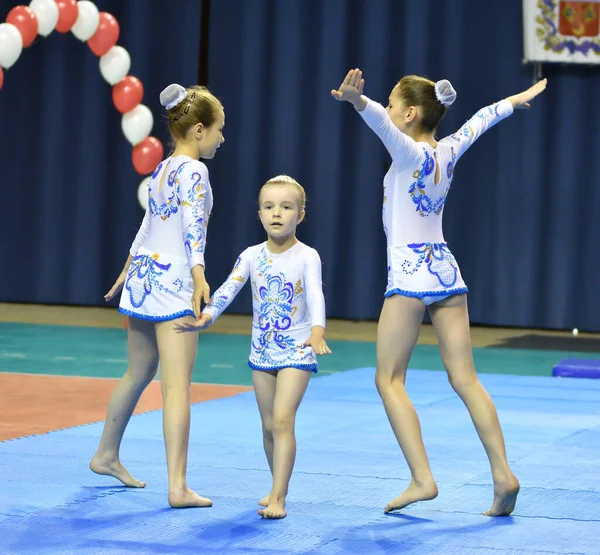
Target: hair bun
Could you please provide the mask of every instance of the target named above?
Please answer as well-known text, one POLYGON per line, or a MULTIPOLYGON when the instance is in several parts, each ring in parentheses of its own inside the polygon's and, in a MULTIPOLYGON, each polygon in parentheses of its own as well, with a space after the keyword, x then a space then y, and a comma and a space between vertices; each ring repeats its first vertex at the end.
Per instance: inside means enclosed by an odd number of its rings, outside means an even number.
POLYGON ((450 81, 445 79, 438 81, 435 85, 435 91, 436 97, 441 104, 447 107, 453 104, 456 99, 457 94, 450 81))
POLYGON ((183 101, 187 96, 187 90, 179 84, 170 84, 161 92, 160 97, 160 101, 162 106, 169 110, 173 108, 183 101))

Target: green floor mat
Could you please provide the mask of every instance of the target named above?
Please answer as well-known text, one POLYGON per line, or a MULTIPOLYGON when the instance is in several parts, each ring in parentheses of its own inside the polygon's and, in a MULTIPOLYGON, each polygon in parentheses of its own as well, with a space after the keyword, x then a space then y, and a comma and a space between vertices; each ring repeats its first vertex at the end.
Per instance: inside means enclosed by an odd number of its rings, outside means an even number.
MULTIPOLYGON (((127 366, 127 353, 126 330, 116 329, 5 323, 0 323, 0 372, 7 372, 115 378, 121 377, 127 366)), ((251 377, 247 362, 250 345, 250 336, 205 333, 200 336, 198 356, 193 375, 193 382, 226 384, 251 385, 251 377)), ((550 376, 554 364, 566 356, 581 358, 598 358, 599 353, 497 348, 474 348, 474 356, 477 369, 480 373, 491 373, 550 376)), ((375 343, 337 340, 329 340, 329 344, 334 354, 319 358, 319 375, 326 375, 351 369, 375 366, 376 352, 375 343)), ((410 362, 410 368, 433 370, 444 370, 437 346, 417 345, 410 362)))

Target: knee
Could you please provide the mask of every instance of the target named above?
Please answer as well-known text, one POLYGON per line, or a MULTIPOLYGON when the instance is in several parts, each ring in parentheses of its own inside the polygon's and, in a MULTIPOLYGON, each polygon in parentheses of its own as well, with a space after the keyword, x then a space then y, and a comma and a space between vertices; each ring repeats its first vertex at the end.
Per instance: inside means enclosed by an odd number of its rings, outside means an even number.
POLYGON ((381 394, 384 389, 389 385, 390 381, 390 376, 379 371, 378 369, 375 374, 375 378, 374 379, 377 390, 381 394))
POLYGON ((135 387, 140 387, 144 388, 153 380, 156 375, 157 371, 157 364, 143 368, 137 368, 129 367, 126 372, 126 376, 135 387))
POLYGON ((456 375, 448 374, 448 380, 451 386, 455 392, 459 393, 463 390, 479 382, 476 372, 469 372, 467 373, 462 373, 458 376, 456 375))
POLYGON ((164 375, 161 380, 161 390, 164 401, 171 399, 180 401, 189 402, 191 386, 189 382, 182 380, 169 380, 164 378, 164 375))
POLYGON ((405 372, 396 372, 392 369, 388 369, 378 368, 375 374, 375 384, 378 391, 381 394, 387 390, 399 386, 404 386, 405 382, 404 380, 405 372))
POLYGON ((262 419, 262 427, 263 435, 265 439, 272 439, 273 433, 273 417, 267 417, 262 419))
POLYGON ((272 434, 276 435, 286 433, 293 432, 294 425, 295 421, 294 415, 287 411, 285 412, 275 412, 273 416, 272 423, 272 434))

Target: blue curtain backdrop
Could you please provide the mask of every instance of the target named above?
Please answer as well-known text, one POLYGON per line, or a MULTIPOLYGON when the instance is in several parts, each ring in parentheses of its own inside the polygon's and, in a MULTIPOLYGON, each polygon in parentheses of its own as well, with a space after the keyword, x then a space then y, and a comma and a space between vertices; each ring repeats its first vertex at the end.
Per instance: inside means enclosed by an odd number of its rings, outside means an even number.
MULTIPOLYGON (((62 34, 55 31, 47 38, 38 37, 32 46, 24 50, 15 65, 5 72, 4 86, 0 92, 0 157, 2 192, 2 216, 0 220, 0 301, 102 305, 102 297, 119 273, 143 214, 137 199, 137 188, 142 178, 134 170, 131 159, 132 148, 121 131, 121 116, 112 103, 111 87, 101 76, 98 58, 71 33, 62 34)), ((96 0, 97 7, 114 15, 121 26, 118 44, 130 51, 131 73, 144 84, 144 103, 152 110, 155 122, 153 132, 167 148, 169 135, 159 100, 160 91, 172 81, 196 84, 199 62, 201 3, 187 0, 170 0, 167 8, 162 0, 96 0)), ((4 18, 17 1, 2 0, 0 17, 4 18)))
MULTIPOLYGON (((390 161, 383 147, 349 105, 336 103, 329 95, 352 66, 364 69, 367 95, 384 103, 394 83, 404 74, 422 74, 434 79, 449 78, 459 97, 439 129, 440 137, 453 132, 479 108, 532 85, 532 69, 523 65, 521 2, 447 0, 174 0, 166 10, 163 1, 98 1, 99 9, 112 12, 122 25, 120 42, 132 53, 132 73, 144 81, 147 103, 155 113, 155 134, 167 141, 157 97, 162 87, 172 81, 197 82, 200 44, 206 44, 209 53, 200 73, 226 106, 225 143, 209 166, 216 201, 208 235, 207 274, 214 291, 244 247, 265 240, 257 215, 256 193, 264 181, 280 172, 295 176, 308 192, 307 219, 299 228, 299 237, 321 253, 329 318, 377 319, 385 286, 385 242, 381 223, 382 179, 390 161), (201 32, 202 9, 208 21, 201 32)), ((471 320, 478 324, 600 330, 598 277, 600 232, 600 108, 595 95, 600 86, 600 69, 545 65, 550 87, 530 112, 519 112, 484 135, 460 161, 445 211, 445 233, 468 285, 471 320)), ((73 37, 54 34, 31 47, 7 73, 0 97, 0 154, 3 168, 4 214, 0 220, 1 246, 0 300, 76 304, 102 304, 102 295, 118 272, 142 215, 135 196, 139 180, 131 165, 129 147, 120 130, 120 118, 112 106, 109 87, 101 78, 94 55, 73 37)), ((233 312, 250 312, 250 294, 246 289, 232 307, 233 312)))

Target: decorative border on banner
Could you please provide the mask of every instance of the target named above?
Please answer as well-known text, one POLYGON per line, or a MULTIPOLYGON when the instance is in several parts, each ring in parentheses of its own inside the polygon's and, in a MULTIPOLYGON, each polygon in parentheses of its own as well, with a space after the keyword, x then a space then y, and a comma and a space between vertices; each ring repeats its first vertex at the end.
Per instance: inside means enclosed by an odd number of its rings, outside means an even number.
POLYGON ((17 5, 8 14, 5 23, 0 23, 0 90, 4 83, 4 70, 8 70, 19 58, 23 49, 32 45, 37 36, 47 37, 54 30, 63 33, 70 32, 82 42, 86 42, 94 54, 99 58, 101 75, 112 87, 113 104, 122 115, 121 125, 123 133, 132 146, 132 161, 135 171, 140 175, 146 176, 138 187, 138 200, 145 210, 147 203, 147 184, 151 174, 164 155, 164 148, 160 140, 150 135, 154 124, 154 119, 149 108, 142 103, 144 91, 140 80, 129 74, 131 60, 128 52, 122 47, 117 45, 120 30, 117 20, 110 13, 100 12, 92 0, 31 0, 29 6, 17 5))
POLYGON ((538 26, 536 30, 539 39, 543 44, 545 50, 549 50, 558 53, 562 53, 566 48, 571 55, 577 52, 587 55, 591 50, 596 54, 600 55, 600 39, 586 39, 582 41, 576 41, 572 39, 566 39, 559 37, 557 22, 558 2, 555 0, 538 0, 538 7, 541 11, 541 15, 537 15, 536 19, 538 26))

